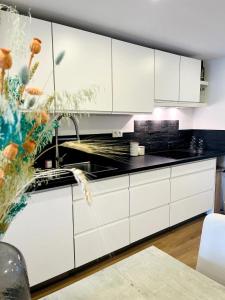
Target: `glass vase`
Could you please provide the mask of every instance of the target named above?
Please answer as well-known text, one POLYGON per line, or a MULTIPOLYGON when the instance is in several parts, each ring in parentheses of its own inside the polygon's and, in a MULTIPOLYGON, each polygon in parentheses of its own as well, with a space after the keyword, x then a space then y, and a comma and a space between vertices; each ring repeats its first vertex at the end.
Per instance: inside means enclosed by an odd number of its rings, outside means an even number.
POLYGON ((11 245, 7 243, 0 241, 0 299, 2 300, 6 299, 7 300, 29 300, 31 299, 28 279, 25 261, 22 255, 18 249, 11 245))

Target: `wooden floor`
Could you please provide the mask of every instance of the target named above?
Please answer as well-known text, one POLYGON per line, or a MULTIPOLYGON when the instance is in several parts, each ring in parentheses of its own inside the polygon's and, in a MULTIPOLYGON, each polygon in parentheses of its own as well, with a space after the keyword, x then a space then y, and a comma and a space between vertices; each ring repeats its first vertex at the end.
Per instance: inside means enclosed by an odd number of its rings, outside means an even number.
POLYGON ((158 235, 158 236, 143 242, 133 247, 128 249, 123 252, 106 259, 91 267, 86 270, 72 276, 64 280, 54 284, 44 289, 39 291, 32 294, 32 299, 38 299, 47 295, 57 290, 67 286, 106 267, 146 248, 153 245, 189 266, 195 268, 196 265, 198 252, 203 221, 205 217, 199 217, 199 218, 184 224, 165 233, 158 235))

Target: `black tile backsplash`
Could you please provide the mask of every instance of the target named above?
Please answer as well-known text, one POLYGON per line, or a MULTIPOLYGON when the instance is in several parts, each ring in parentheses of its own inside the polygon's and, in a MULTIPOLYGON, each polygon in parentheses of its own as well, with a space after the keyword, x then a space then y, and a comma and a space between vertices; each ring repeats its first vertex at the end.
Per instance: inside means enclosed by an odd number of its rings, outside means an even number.
POLYGON ((205 148, 208 150, 212 150, 225 151, 225 130, 208 130, 194 129, 196 130, 192 130, 192 134, 198 138, 203 138, 205 144, 205 148))
POLYGON ((174 133, 178 131, 179 129, 179 121, 177 120, 169 121, 171 120, 162 120, 158 121, 152 120, 147 120, 143 121, 135 120, 134 123, 134 132, 137 133, 148 133, 146 134, 155 133, 174 133))
MULTIPOLYGON (((114 143, 125 144, 129 144, 130 141, 137 141, 146 147, 146 153, 153 153, 159 151, 165 151, 175 149, 189 149, 190 141, 193 135, 204 140, 205 150, 210 150, 225 151, 225 130, 201 130, 195 129, 179 130, 179 120, 163 120, 159 121, 151 120, 145 120, 141 121, 137 120, 134 123, 134 132, 124 133, 122 138, 113 139, 111 134, 82 135, 80 139, 89 139, 113 141, 114 143)), ((66 148, 60 147, 60 155, 68 154, 65 157, 65 163, 93 160, 97 161, 99 157, 91 155, 78 151, 66 148)), ((55 158, 55 149, 52 149, 44 155, 38 160, 37 165, 38 166, 43 168, 45 159, 52 159, 54 164, 55 158)), ((75 136, 65 136, 60 138, 62 142, 66 140, 72 140, 75 136)), ((55 144, 54 138, 52 145, 47 145, 50 147, 55 144)))
POLYGON ((149 153, 164 150, 174 149, 188 147, 192 134, 188 129, 184 132, 179 131, 179 120, 147 120, 143 121, 135 120, 134 123, 134 138, 142 145, 146 146, 146 152, 149 153))

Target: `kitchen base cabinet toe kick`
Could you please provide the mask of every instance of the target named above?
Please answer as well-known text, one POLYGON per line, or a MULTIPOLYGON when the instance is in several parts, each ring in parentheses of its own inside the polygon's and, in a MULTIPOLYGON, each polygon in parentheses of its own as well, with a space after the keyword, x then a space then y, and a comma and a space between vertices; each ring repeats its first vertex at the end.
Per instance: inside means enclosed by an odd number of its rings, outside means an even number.
POLYGON ((32 195, 30 205, 24 209, 22 218, 18 217, 10 228, 5 238, 6 241, 18 247, 24 255, 27 264, 31 287, 34 287, 62 274, 83 267, 93 261, 115 251, 120 250, 154 234, 158 233, 203 213, 214 211, 214 198, 216 166, 216 159, 206 159, 200 161, 140 172, 93 181, 89 184, 93 197, 93 202, 90 206, 83 198, 81 191, 77 185, 49 190, 32 195), (28 225, 30 229, 28 235, 23 235, 24 229, 28 225), (34 223, 35 219, 39 213, 38 221, 34 223), (51 219, 47 211, 51 211, 51 219), (41 272, 44 265, 45 272, 41 272), (40 269, 40 260, 43 264, 40 269), (39 221, 44 226, 39 226, 39 221))

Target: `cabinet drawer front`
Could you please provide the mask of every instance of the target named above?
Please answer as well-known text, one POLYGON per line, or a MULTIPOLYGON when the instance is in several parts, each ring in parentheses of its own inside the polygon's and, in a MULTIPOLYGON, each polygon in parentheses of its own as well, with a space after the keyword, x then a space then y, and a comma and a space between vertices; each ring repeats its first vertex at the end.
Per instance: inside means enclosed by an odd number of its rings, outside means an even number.
POLYGON ((142 184, 151 183, 149 182, 157 181, 169 178, 170 176, 170 168, 163 168, 165 169, 160 169, 158 170, 141 172, 137 174, 131 174, 130 177, 130 186, 136 186, 142 184))
POLYGON ((168 205, 163 207, 155 209, 137 216, 132 217, 130 220, 130 241, 131 243, 141 239, 169 227, 169 207, 168 205))
MULTIPOLYGON (((92 195, 96 195, 100 194, 107 193, 118 190, 124 189, 129 187, 129 176, 127 175, 125 176, 120 176, 115 178, 100 180, 92 182, 89 183, 89 185, 92 195)), ((82 192, 80 187, 76 185, 76 186, 73 187, 73 200, 77 200, 85 198, 82 192)))
POLYGON ((114 251, 124 247, 129 244, 129 221, 130 220, 126 219, 94 230, 83 234, 81 234, 75 237, 75 266, 78 267, 96 259, 114 251))
POLYGON ((170 225, 172 226, 176 224, 181 222, 205 212, 213 208, 214 196, 214 191, 209 191, 202 193, 171 204, 170 209, 170 225))
POLYGON ((215 183, 215 170, 208 170, 202 172, 190 174, 174 178, 171 181, 171 201, 173 202, 178 200, 183 199, 196 194, 212 189, 214 189, 215 183))
POLYGON ((103 225, 109 223, 125 218, 129 216, 129 192, 127 188, 126 190, 116 191, 116 192, 94 196, 93 201, 90 205, 84 200, 74 202, 74 230, 75 234, 95 228, 103 225))
POLYGON ((161 181, 152 183, 131 188, 130 191, 130 214, 133 215, 167 204, 170 202, 170 183, 169 179, 161 181))
POLYGON ((171 177, 174 177, 183 175, 187 174, 201 171, 215 168, 216 166, 216 159, 212 159, 208 160, 204 160, 199 162, 192 163, 189 163, 174 167, 172 167, 171 173, 171 177))

